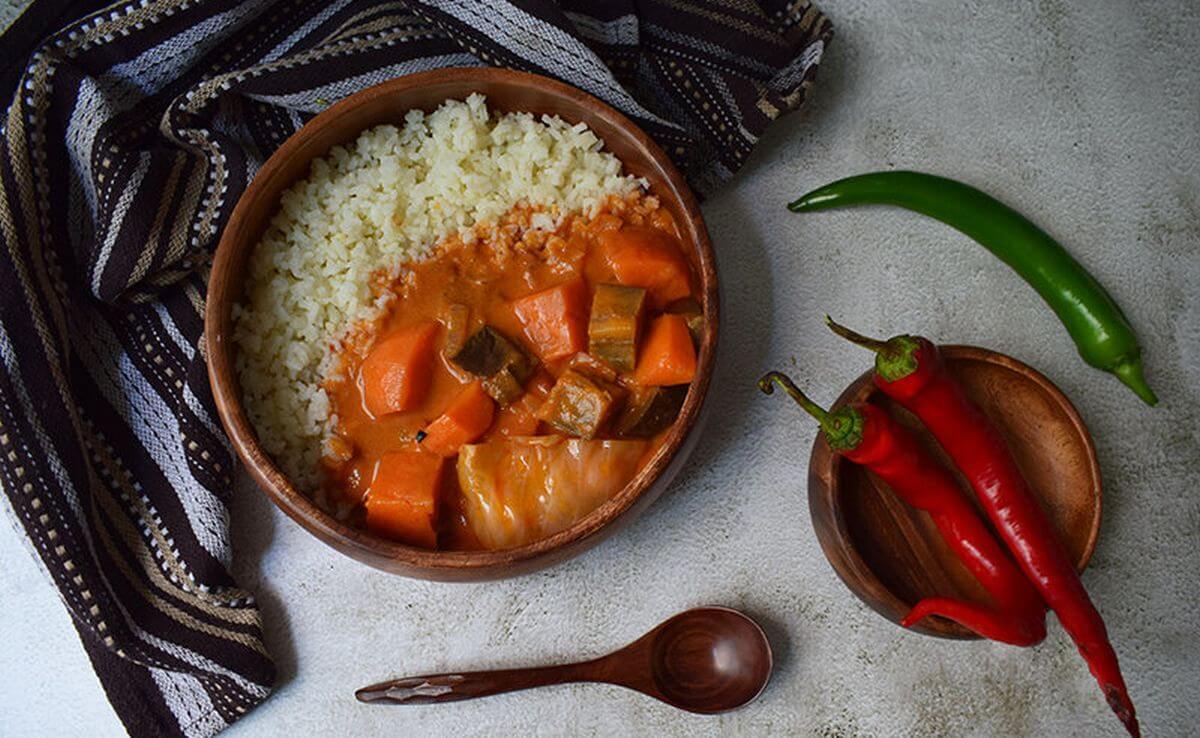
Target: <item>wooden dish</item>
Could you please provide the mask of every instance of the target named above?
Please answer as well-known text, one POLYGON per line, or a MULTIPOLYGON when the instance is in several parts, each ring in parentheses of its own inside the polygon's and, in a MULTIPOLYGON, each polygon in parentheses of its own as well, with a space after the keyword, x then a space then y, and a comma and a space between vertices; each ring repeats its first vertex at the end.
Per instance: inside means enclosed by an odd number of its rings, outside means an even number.
POLYGON ((531 571, 573 556, 596 544, 636 516, 667 487, 694 446, 715 357, 718 322, 718 292, 714 255, 695 197, 664 152, 626 117, 584 92, 551 79, 530 74, 491 68, 440 69, 401 77, 354 94, 322 112, 291 137, 266 162, 235 207, 215 254, 207 296, 205 320, 209 377, 221 421, 238 456, 259 486, 285 513, 328 545, 373 567, 413 577, 453 581, 495 579, 531 571), (675 218, 699 283, 706 328, 698 357, 698 369, 680 415, 659 452, 623 490, 566 530, 519 548, 491 551, 434 551, 401 544, 343 524, 319 508, 284 475, 260 445, 244 411, 234 363, 231 308, 243 294, 247 260, 278 205, 280 193, 308 172, 311 160, 326 154, 334 145, 348 143, 366 129, 384 123, 401 123, 406 112, 416 108, 431 111, 447 99, 462 99, 475 91, 486 95, 492 110, 555 114, 570 122, 585 122, 632 173, 649 180, 651 190, 675 218))
MULTIPOLYGON (((907 506, 876 476, 834 454, 819 433, 809 460, 809 502, 812 521, 822 549, 838 575, 858 598, 896 624, 918 600, 930 596, 948 596, 986 603, 984 591, 942 539, 928 514, 907 506)), ((1086 426, 1069 400, 1042 374, 1015 359, 984 349, 966 346, 942 346, 947 367, 1001 432, 1081 573, 1094 551, 1101 519, 1101 483, 1094 445, 1086 426)), ((836 405, 867 400, 884 408, 897 420, 914 431, 923 445, 954 473, 968 499, 975 500, 973 492, 934 439, 914 417, 879 391, 868 372, 851 384, 838 399, 836 405)), ((973 632, 940 617, 929 617, 911 629, 944 638, 978 638, 973 632)))

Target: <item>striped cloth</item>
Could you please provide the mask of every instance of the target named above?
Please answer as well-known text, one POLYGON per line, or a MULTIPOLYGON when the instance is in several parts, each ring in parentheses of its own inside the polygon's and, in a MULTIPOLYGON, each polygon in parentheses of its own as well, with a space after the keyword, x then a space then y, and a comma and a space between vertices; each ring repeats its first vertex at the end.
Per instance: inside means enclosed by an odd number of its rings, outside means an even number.
MULTIPOLYGON (((473 0, 140 0, 109 5, 52 33, 18 20, 24 38, 4 36, 2 49, 32 48, 0 132, 0 470, 6 506, 59 592, 117 714, 132 735, 212 736, 268 696, 275 676, 254 598, 230 577, 229 507, 235 459, 215 418, 205 370, 202 314, 207 268, 224 221, 264 158, 318 110, 352 92, 400 75, 442 66, 499 65, 554 76, 598 96, 631 117, 662 144, 701 193, 733 176, 771 120, 802 105, 831 32, 828 21, 805 0, 518 0, 484 3, 473 0)), ((61 19, 63 11, 86 11, 89 3, 36 0, 27 17, 61 19)))

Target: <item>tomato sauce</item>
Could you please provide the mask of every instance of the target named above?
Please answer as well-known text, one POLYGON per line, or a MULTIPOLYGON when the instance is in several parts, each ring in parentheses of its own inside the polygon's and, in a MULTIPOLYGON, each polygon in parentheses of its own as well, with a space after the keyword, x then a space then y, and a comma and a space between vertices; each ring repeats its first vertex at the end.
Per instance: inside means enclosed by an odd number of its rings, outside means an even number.
MULTIPOLYGON (((581 277, 587 290, 586 307, 597 285, 630 280, 607 259, 602 244, 620 245, 650 238, 669 244, 687 264, 674 220, 655 198, 641 195, 624 199, 612 198, 595 217, 569 216, 553 231, 530 228, 538 214, 527 208, 515 209, 493 226, 476 229, 477 237, 468 243, 454 236, 438 246, 430 258, 404 265, 395 279, 377 278, 376 290, 394 293, 383 317, 358 332, 357 340, 340 356, 340 371, 325 384, 337 426, 323 460, 326 492, 332 502, 353 507, 352 522, 366 524, 364 509, 386 455, 419 449, 421 435, 475 378, 452 361, 454 343, 488 325, 536 358, 536 347, 527 346, 524 324, 512 307, 515 300, 581 277), (437 323, 428 388, 412 407, 400 412, 372 413, 364 395, 362 366, 373 347, 393 335, 431 323, 437 323)), ((503 442, 506 437, 562 434, 530 416, 566 368, 585 358, 567 357, 539 363, 532 377, 524 383, 525 395, 508 406, 497 403, 494 422, 475 444, 503 442)), ((438 480, 437 547, 445 549, 475 549, 484 547, 467 521, 454 457, 447 458, 438 480)), ((626 470, 616 489, 622 487, 665 441, 665 429, 646 439, 637 467, 626 470)), ((685 289, 695 301, 695 280, 687 266, 685 289)), ((614 383, 631 387, 633 373, 624 371, 614 383)), ((667 307, 649 298, 650 309, 658 313, 667 307)), ((678 284, 662 293, 677 297, 678 284)))

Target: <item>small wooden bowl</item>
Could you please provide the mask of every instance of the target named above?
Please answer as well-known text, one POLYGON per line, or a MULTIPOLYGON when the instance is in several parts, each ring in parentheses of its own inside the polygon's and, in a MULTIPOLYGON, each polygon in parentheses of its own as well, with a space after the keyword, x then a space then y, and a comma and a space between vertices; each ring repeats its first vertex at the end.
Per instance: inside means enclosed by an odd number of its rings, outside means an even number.
MULTIPOLYGON (((896 624, 919 599, 942 595, 986 603, 984 590, 942 539, 930 516, 907 505, 873 474, 835 454, 819 433, 809 460, 809 502, 812 521, 822 549, 838 575, 858 598, 896 624)), ((1079 415, 1065 395, 1039 372, 1013 358, 984 349, 966 346, 942 346, 948 369, 998 428, 1082 573, 1094 549, 1101 520, 1101 482, 1093 440, 1079 415)), ((894 418, 914 431, 923 445, 954 473, 967 499, 976 500, 967 483, 920 421, 880 392, 867 372, 849 386, 835 404, 868 401, 886 409, 894 418)), ((944 638, 969 639, 979 637, 956 623, 932 616, 911 629, 944 638)))
POLYGON ((255 481, 284 512, 325 543, 354 558, 381 569, 419 578, 458 581, 502 578, 538 569, 583 552, 634 518, 670 484, 694 446, 714 363, 718 323, 718 292, 714 253, 697 203, 685 181, 659 146, 626 117, 584 92, 546 77, 494 68, 463 68, 428 71, 395 79, 354 94, 319 114, 290 138, 268 159, 236 206, 223 233, 212 267, 205 314, 208 372, 220 419, 239 457, 255 481), (706 329, 698 356, 698 369, 679 417, 659 452, 620 493, 564 531, 522 547, 489 552, 435 551, 404 545, 348 526, 323 511, 291 483, 262 448, 242 406, 232 343, 232 305, 243 296, 247 260, 279 202, 280 193, 307 173, 312 159, 325 155, 334 145, 348 143, 364 130, 383 123, 401 124, 407 110, 419 108, 429 112, 448 99, 462 99, 474 92, 484 93, 492 110, 555 114, 570 122, 584 122, 625 165, 626 171, 649 180, 650 190, 674 216, 699 282, 706 329))

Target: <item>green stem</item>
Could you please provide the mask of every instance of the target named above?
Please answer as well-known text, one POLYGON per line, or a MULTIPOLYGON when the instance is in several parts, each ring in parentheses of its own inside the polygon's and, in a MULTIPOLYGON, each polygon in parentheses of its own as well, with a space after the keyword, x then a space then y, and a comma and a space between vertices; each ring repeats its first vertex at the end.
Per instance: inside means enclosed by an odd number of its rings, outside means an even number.
POLYGON ((811 400, 785 375, 776 371, 770 371, 757 382, 760 390, 767 394, 773 394, 775 385, 782 387, 800 407, 819 422, 822 432, 832 448, 842 453, 858 447, 863 438, 864 418, 859 411, 850 406, 844 406, 829 412, 811 400))
POLYGON ((897 381, 914 373, 918 369, 917 353, 920 347, 918 339, 908 335, 895 336, 885 341, 865 336, 835 322, 830 316, 825 315, 826 323, 835 334, 857 345, 867 348, 876 354, 875 365, 877 374, 888 382, 897 381))
POLYGON ((834 321, 830 316, 826 314, 825 321, 828 327, 837 335, 851 342, 880 354, 891 354, 894 348, 886 341, 865 336, 834 321))
POLYGON ((810 415, 817 420, 823 429, 830 430, 835 429, 828 412, 805 395, 794 383, 790 378, 778 371, 770 371, 758 380, 758 386, 761 391, 769 395, 774 393, 774 384, 780 385, 794 401, 810 415))

